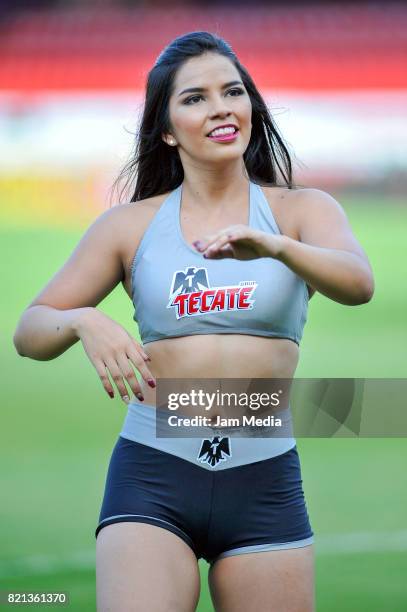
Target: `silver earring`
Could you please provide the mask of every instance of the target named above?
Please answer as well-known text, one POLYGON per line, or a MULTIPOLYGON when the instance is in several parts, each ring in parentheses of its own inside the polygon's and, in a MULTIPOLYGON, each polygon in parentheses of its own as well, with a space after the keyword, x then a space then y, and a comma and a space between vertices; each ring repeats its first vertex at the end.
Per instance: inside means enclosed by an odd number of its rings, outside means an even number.
POLYGON ((169 142, 170 142, 171 145, 174 145, 175 144, 175 140, 171 138, 169 142))

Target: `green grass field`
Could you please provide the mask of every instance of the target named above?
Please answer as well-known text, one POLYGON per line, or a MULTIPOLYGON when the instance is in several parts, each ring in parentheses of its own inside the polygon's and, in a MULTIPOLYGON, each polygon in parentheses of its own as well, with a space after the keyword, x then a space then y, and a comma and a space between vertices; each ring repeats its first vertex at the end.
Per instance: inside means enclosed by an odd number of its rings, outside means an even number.
MULTIPOLYGON (((38 362, 17 356, 12 345, 12 335, 22 310, 70 254, 82 232, 8 226, 1 234, 2 287, 10 289, 3 296, 1 359, 2 391, 2 436, 0 470, 2 482, 0 572, 1 589, 69 591, 71 601, 70 609, 80 612, 95 610, 95 541, 94 536, 109 458, 127 409, 119 399, 109 400, 79 343, 53 362, 38 362)), ((316 536, 318 612, 401 612, 407 610, 407 475, 407 439, 336 439, 298 439, 304 486, 311 522, 316 536)), ((407 292, 405 280, 407 209, 388 201, 376 200, 355 205, 350 201, 342 201, 358 238, 369 255, 375 273, 376 293, 370 304, 354 307, 341 306, 319 295, 312 297, 302 345, 297 377, 407 377, 407 292)), ((120 287, 99 306, 136 335, 131 302, 120 287)), ((198 612, 210 612, 212 608, 206 584, 207 565, 201 562, 202 592, 198 612)))

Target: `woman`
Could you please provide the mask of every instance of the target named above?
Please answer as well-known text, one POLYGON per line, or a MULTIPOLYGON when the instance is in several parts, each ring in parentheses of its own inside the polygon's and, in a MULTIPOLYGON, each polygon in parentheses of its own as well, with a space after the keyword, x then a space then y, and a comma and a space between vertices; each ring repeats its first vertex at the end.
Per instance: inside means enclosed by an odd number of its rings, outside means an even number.
POLYGON ((216 611, 310 611, 314 609, 314 572, 313 539, 302 491, 300 466, 294 438, 288 436, 253 440, 225 438, 156 438, 156 378, 292 378, 298 362, 300 341, 309 297, 316 291, 344 305, 368 303, 373 293, 373 279, 368 259, 353 234, 342 208, 328 193, 315 189, 299 189, 293 185, 290 156, 255 85, 226 42, 207 32, 193 32, 175 39, 159 57, 149 76, 136 158, 123 170, 123 176, 137 170, 136 188, 130 202, 104 212, 90 227, 68 261, 23 313, 13 340, 19 353, 35 359, 54 359, 79 339, 110 397, 115 393, 109 374, 124 402, 130 402, 126 382, 138 400, 132 399, 110 462, 102 508, 97 529, 97 602, 99 611, 195 611, 200 587, 197 559, 202 556, 211 564, 209 574, 210 591, 216 611), (143 345, 95 306, 121 282, 134 303, 143 345), (133 367, 141 374, 139 383, 133 367), (278 171, 284 180, 278 185, 278 171))

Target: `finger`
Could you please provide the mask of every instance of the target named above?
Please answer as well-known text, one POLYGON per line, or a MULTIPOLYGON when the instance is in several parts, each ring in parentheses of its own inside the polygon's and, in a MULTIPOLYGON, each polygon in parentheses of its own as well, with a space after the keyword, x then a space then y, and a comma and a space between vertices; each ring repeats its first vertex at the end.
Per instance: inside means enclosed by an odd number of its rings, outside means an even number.
POLYGON ((192 244, 197 250, 197 251, 201 252, 206 248, 208 244, 208 240, 206 239, 201 239, 193 242, 192 244))
POLYGON ((134 349, 130 346, 126 351, 128 359, 131 361, 140 373, 143 378, 151 388, 156 388, 156 380, 155 378, 144 361, 134 349))
POLYGON ((147 353, 145 352, 144 347, 141 343, 137 342, 132 336, 129 336, 136 350, 142 357, 145 361, 151 361, 151 359, 147 353))
POLYGON ((206 254, 203 256, 207 259, 215 260, 218 259, 232 258, 236 258, 236 254, 230 246, 230 245, 223 247, 217 251, 212 253, 209 255, 206 254))
POLYGON ((140 354, 145 361, 151 361, 151 359, 147 353, 145 352, 144 347, 143 345, 134 341, 137 349, 140 354))
MULTIPOLYGON (((134 365, 140 372, 140 370, 145 372, 146 380, 150 387, 156 387, 156 382, 145 366, 142 358, 137 353, 132 356, 132 361, 129 356, 124 354, 118 357, 117 361, 121 371, 125 379, 128 383, 135 395, 142 401, 144 400, 139 381, 133 369, 133 359, 134 361, 134 365)), ((130 349, 128 353, 132 353, 130 349)))
POLYGON ((213 245, 216 242, 224 237, 229 235, 236 234, 236 236, 246 235, 251 230, 250 226, 246 226, 241 224, 234 224, 221 229, 217 232, 206 236, 202 239, 195 241, 192 243, 197 250, 201 252, 205 251, 208 247, 213 245))
POLYGON ((107 372, 105 364, 102 360, 95 360, 93 364, 98 374, 104 388, 110 397, 113 398, 114 396, 114 391, 107 372))
POLYGON ((117 362, 112 359, 110 359, 105 362, 108 371, 113 381, 117 388, 122 400, 127 404, 130 400, 129 393, 124 382, 123 375, 121 371, 117 362))
MULTIPOLYGON (((143 395, 141 389, 140 384, 134 371, 133 366, 129 360, 126 354, 121 354, 116 360, 124 379, 125 379, 133 392, 138 398, 144 400, 143 395)), ((143 359, 138 355, 138 361, 144 363, 143 359)))
POLYGON ((213 255, 212 254, 211 259, 236 258, 236 254, 232 246, 230 245, 225 245, 227 246, 223 247, 213 255))
POLYGON ((210 245, 218 239, 224 232, 224 230, 221 230, 217 232, 210 235, 207 235, 202 239, 195 241, 192 243, 195 248, 197 248, 198 251, 202 252, 210 245))
POLYGON ((230 242, 233 242, 237 240, 248 239, 252 239, 253 235, 252 229, 248 226, 236 226, 230 228, 226 233, 227 237, 230 242))
POLYGON ((221 248, 225 246, 229 243, 229 239, 227 235, 226 234, 222 234, 213 244, 207 247, 203 253, 204 258, 205 257, 210 257, 218 252, 221 248))

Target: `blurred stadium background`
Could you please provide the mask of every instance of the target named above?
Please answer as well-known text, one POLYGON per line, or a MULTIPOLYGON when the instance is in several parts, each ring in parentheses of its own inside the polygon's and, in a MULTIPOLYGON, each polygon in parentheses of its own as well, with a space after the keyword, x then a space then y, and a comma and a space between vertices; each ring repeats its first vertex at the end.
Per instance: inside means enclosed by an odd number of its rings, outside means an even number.
MULTIPOLYGON (((0 589, 69 591, 72 611, 95 610, 94 535, 108 461, 126 410, 124 404, 107 399, 92 367, 78 343, 54 362, 37 362, 16 356, 11 338, 21 312, 68 257, 87 225, 109 206, 110 187, 130 153, 142 103, 146 75, 162 48, 176 36, 191 30, 211 30, 228 40, 261 89, 297 161, 296 176, 300 184, 327 190, 344 206, 357 236, 370 258, 376 276, 376 293, 369 305, 347 308, 318 295, 311 300, 297 377, 407 377, 406 283, 407 51, 407 5, 390 2, 289 2, 200 2, 5 0, 0 1, 0 180, 1 258, 3 290, 1 328, 2 419, 1 474, 3 501, 0 507, 0 589)), ((401 438, 347 439, 339 437, 332 439, 298 439, 308 507, 316 537, 318 612, 395 612, 407 610, 406 441, 401 438)), ((127 295, 119 287, 99 306, 137 336, 127 295)), ((202 593, 198 612, 212 611, 206 583, 207 566, 202 562, 202 593)))

